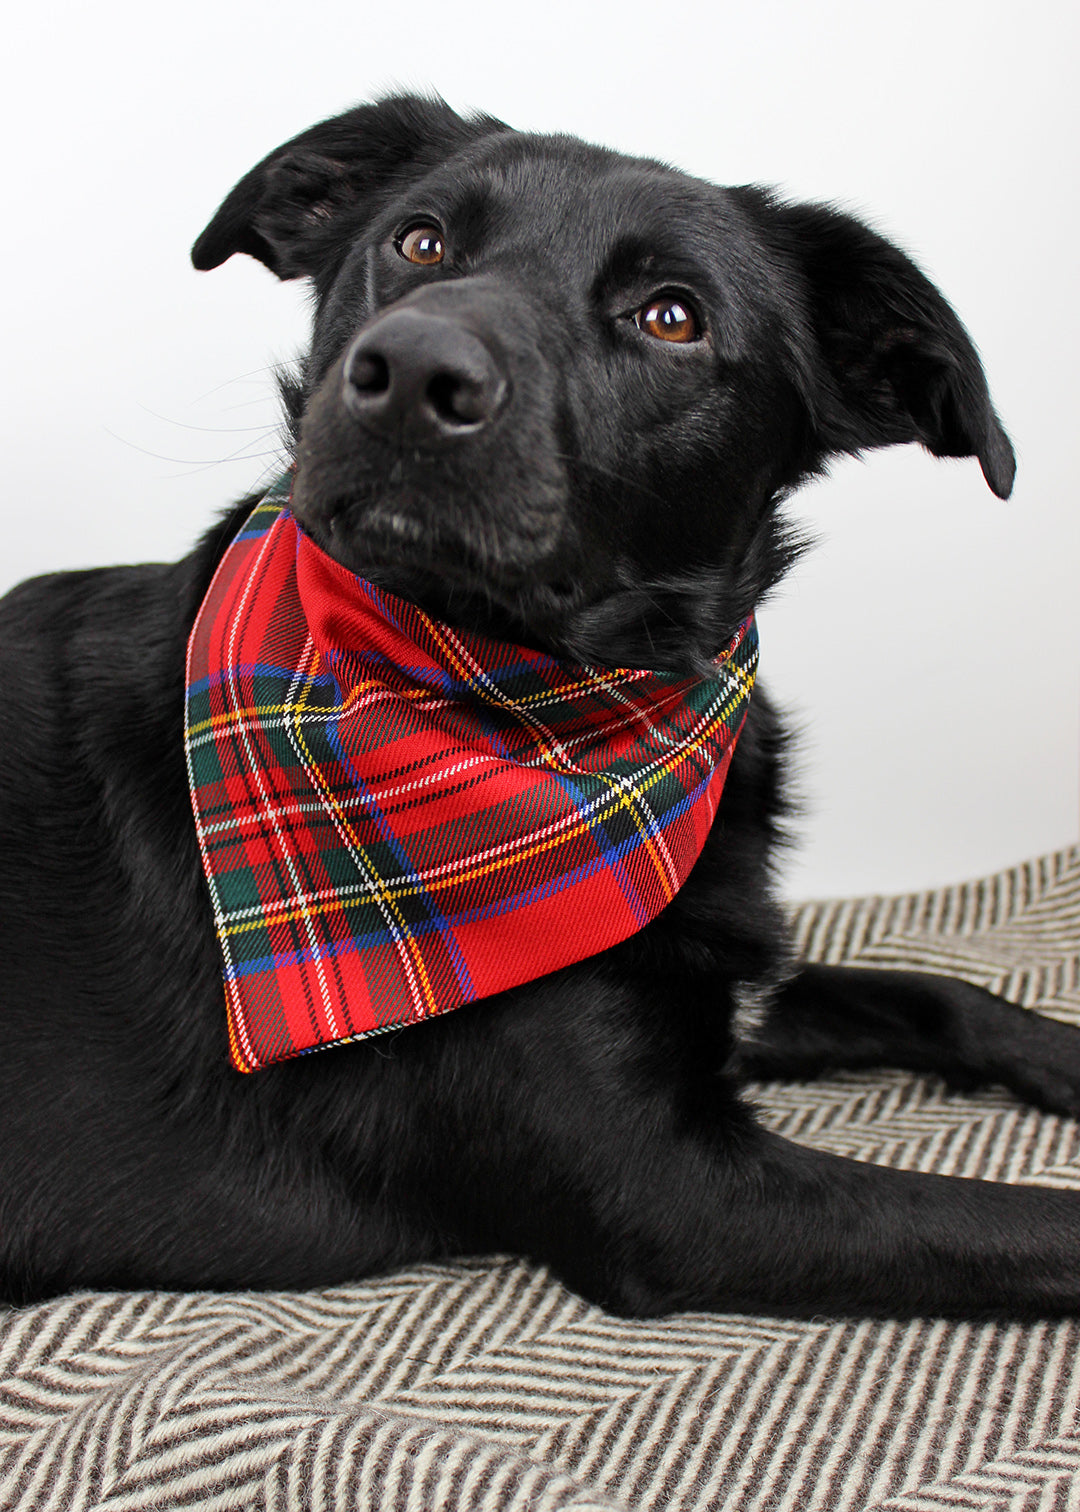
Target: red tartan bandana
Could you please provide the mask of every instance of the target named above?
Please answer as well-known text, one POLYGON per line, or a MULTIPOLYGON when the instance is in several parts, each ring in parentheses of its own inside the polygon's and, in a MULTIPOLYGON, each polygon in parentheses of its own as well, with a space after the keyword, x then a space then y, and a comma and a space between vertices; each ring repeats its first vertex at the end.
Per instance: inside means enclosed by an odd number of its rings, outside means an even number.
POLYGON ((288 476, 257 506, 219 565, 189 638, 185 737, 194 813, 222 951, 232 1062, 242 1071, 428 1018, 551 972, 603 950, 640 929, 660 912, 687 878, 709 831, 754 680, 758 642, 753 619, 745 621, 706 679, 679 679, 642 670, 590 667, 452 628, 347 571, 302 534, 288 510, 288 476))

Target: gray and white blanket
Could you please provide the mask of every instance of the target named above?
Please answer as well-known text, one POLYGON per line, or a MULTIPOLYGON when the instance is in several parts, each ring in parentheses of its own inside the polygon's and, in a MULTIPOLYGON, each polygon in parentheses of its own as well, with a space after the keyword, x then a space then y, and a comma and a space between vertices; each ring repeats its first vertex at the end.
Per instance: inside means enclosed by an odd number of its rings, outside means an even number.
MULTIPOLYGON (((7 1512, 147 1512, 151 1509, 249 1509, 253 1512, 556 1512, 560 1508, 749 1512, 1076 1512, 1080 1507, 1080 1321, 1018 1325, 812 1321, 696 1314, 633 1322, 607 1316, 516 1259, 485 1258, 419 1268, 347 1287, 302 1294, 83 1293, 0 1315, 0 1506, 7 1512)), ((1080 1023, 1080 847, 977 883, 913 896, 806 905, 796 917, 801 952, 812 960, 914 966, 965 976, 1029 1007, 1080 1023)), ((1042 1116, 994 1089, 975 1097, 947 1094, 940 1082, 877 1072, 754 1090, 768 1123, 786 1136, 850 1156, 906 1168, 1080 1188, 1080 1129, 1070 1120, 1042 1116)))

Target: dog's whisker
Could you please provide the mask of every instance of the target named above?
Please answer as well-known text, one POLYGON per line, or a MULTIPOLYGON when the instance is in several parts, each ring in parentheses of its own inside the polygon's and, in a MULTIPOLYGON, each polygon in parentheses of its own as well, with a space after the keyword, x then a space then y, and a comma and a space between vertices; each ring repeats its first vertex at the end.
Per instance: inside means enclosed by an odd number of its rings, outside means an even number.
POLYGON ((276 403, 277 397, 272 390, 268 390, 258 396, 231 404, 219 406, 220 412, 224 414, 232 413, 244 408, 261 407, 266 407, 272 403, 276 403))
POLYGON ((206 434, 241 434, 247 432, 257 432, 263 436, 274 433, 276 426, 258 425, 248 426, 220 427, 200 425, 182 421, 170 416, 164 415, 143 404, 138 404, 140 409, 165 424, 206 434))
POLYGON ((272 429, 263 429, 261 437, 256 437, 231 453, 207 459, 183 458, 166 455, 143 446, 103 425, 104 432, 123 446, 156 460, 176 464, 196 470, 202 470, 238 460, 257 460, 262 457, 274 455, 283 455, 279 449, 250 452, 248 448, 257 444, 260 439, 273 433, 272 429))
POLYGON ((591 459, 584 460, 565 454, 557 453, 558 460, 580 466, 587 475, 604 478, 609 481, 622 483, 644 497, 663 502, 665 497, 658 491, 643 485, 642 480, 619 472, 609 466, 605 466, 591 459))
POLYGON ((192 399, 192 403, 201 403, 210 398, 224 389, 237 384, 250 382, 267 374, 275 375, 280 371, 281 363, 271 363, 256 368, 235 377, 228 379, 192 399))
POLYGON ((280 451, 270 450, 262 452, 216 459, 208 462, 191 465, 187 474, 181 473, 172 476, 197 475, 201 472, 210 470, 232 462, 243 461, 257 462, 266 458, 270 459, 260 478, 270 478, 286 470, 289 461, 280 451))

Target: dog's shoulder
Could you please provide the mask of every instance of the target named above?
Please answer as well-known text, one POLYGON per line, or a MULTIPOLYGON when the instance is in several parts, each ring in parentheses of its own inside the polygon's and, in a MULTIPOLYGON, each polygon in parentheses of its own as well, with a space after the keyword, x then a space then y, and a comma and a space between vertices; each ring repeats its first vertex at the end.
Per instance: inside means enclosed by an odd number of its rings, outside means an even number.
POLYGON ((184 664, 188 632, 220 556, 251 508, 250 499, 227 511, 190 554, 177 562, 105 567, 55 573, 25 580, 0 599, 0 678, 6 694, 0 702, 0 824, 12 845, 20 839, 34 843, 41 816, 70 823, 78 816, 80 832, 117 807, 141 806, 175 789, 181 798, 186 794, 182 752, 184 664))
POLYGON ((153 651, 178 652, 182 664, 187 633, 218 562, 257 500, 249 497, 226 510, 188 555, 177 562, 100 567, 51 573, 21 581, 0 598, 0 655, 7 668, 6 677, 37 686, 36 704, 62 692, 68 698, 83 683, 98 694, 111 669, 126 683, 134 665, 148 666, 153 651))

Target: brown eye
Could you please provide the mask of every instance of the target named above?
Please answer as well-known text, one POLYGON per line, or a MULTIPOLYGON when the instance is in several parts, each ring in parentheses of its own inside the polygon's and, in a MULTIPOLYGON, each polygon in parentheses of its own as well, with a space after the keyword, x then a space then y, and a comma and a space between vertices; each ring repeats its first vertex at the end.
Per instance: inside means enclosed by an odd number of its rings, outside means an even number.
POLYGON ((444 260, 445 250, 441 230, 433 224, 421 224, 411 228, 398 237, 395 244, 400 255, 406 260, 418 265, 429 266, 437 264, 444 260))
POLYGON ((701 332, 698 321, 687 303, 675 296, 661 296, 650 301, 635 313, 634 319, 639 329, 660 340, 679 343, 689 343, 699 339, 701 332))

